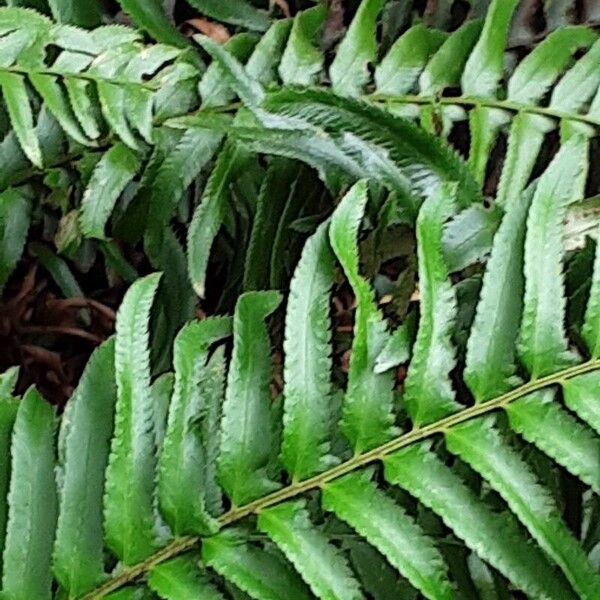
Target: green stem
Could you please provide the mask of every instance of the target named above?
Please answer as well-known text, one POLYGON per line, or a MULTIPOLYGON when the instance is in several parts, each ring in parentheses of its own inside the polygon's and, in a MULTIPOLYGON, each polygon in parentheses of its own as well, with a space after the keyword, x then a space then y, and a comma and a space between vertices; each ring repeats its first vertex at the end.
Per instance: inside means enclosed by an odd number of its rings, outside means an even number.
POLYGON ((377 103, 381 103, 387 106, 402 105, 456 105, 470 108, 481 107, 500 109, 515 113, 525 112, 560 120, 565 119, 584 123, 594 127, 600 126, 600 119, 583 114, 571 113, 552 108, 526 104, 505 100, 465 97, 442 97, 407 95, 403 96, 389 96, 376 94, 365 96, 365 100, 377 103))
MULTIPOLYGON (((230 525, 271 506, 296 497, 309 491, 318 489, 335 479, 380 460, 398 450, 438 434, 442 434, 450 428, 505 407, 512 402, 541 389, 558 384, 577 376, 600 369, 600 359, 594 359, 548 376, 531 381, 491 401, 474 405, 434 423, 406 433, 370 451, 357 455, 325 472, 303 481, 292 484, 240 507, 234 507, 218 519, 221 527, 230 525)), ((154 567, 197 546, 202 538, 190 536, 177 539, 139 564, 128 568, 92 592, 84 596, 81 600, 96 600, 140 578, 154 567)))

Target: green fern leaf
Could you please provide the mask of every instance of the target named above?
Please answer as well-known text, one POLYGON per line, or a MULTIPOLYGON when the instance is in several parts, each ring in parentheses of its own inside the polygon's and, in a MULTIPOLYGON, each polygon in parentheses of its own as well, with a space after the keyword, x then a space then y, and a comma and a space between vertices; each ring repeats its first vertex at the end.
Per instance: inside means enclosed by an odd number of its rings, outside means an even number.
POLYGON ((429 444, 420 444, 406 449, 387 457, 384 461, 386 480, 405 489, 442 518, 447 526, 473 550, 497 569, 520 589, 532 597, 561 600, 574 597, 573 593, 565 580, 558 576, 544 554, 527 539, 516 519, 509 512, 495 512, 482 500, 449 468, 444 465, 429 449, 429 444))
POLYGON ((518 4, 518 0, 493 0, 487 12, 486 19, 481 34, 466 63, 462 77, 462 87, 467 95, 483 97, 494 97, 503 72, 504 54, 508 32, 512 16, 518 4))
MULTIPOLYGON (((244 291, 268 289, 270 280, 270 265, 272 256, 277 256, 276 267, 283 268, 279 259, 282 254, 277 252, 278 244, 278 230, 284 219, 288 202, 296 187, 299 176, 297 163, 286 159, 274 157, 269 166, 261 187, 257 203, 252 229, 245 260, 244 277, 244 291)), ((280 287, 273 281, 271 287, 276 288, 280 287)))
POLYGON ((55 420, 54 412, 35 389, 31 388, 20 403, 14 426, 11 452, 12 456, 10 488, 8 495, 9 508, 3 559, 3 572, 2 587, 4 595, 15 600, 50 600, 52 583, 51 560, 57 509, 56 487, 54 473, 54 442, 55 420))
POLYGON ((157 449, 160 455, 162 451, 166 430, 167 420, 170 402, 173 394, 174 382, 175 377, 173 373, 164 373, 152 383, 150 391, 154 408, 154 424, 155 440, 157 449))
POLYGON ((281 61, 284 49, 286 45, 292 24, 292 20, 284 19, 275 22, 261 38, 247 62, 245 66, 245 70, 249 76, 257 81, 263 86, 267 86, 277 81, 277 68, 281 61))
POLYGON ((129 586, 106 596, 106 600, 154 600, 154 597, 148 588, 139 586, 137 587, 129 586))
POLYGON ((582 336, 593 358, 600 358, 600 236, 597 241, 595 262, 591 288, 583 325, 582 330, 582 336))
POLYGON ((60 506, 53 558, 54 573, 63 588, 67 590, 70 598, 76 598, 91 590, 104 579, 104 558, 102 505, 104 484, 104 475, 108 460, 110 441, 113 429, 113 414, 116 398, 114 379, 115 344, 112 338, 98 348, 91 357, 78 386, 61 421, 61 446, 59 456, 59 466, 61 471, 59 501, 60 506), (82 463, 87 469, 81 469, 82 463))
POLYGON ((9 278, 21 257, 29 230, 31 207, 30 203, 19 191, 9 188, 0 194, 0 291, 9 278))
POLYGON ((148 585, 159 597, 165 600, 223 600, 223 596, 208 580, 201 572, 197 565, 198 559, 191 555, 185 555, 156 566, 150 571, 148 578, 148 585))
POLYGON ((148 343, 148 329, 152 301, 158 287, 160 274, 152 274, 134 283, 128 291, 119 310, 116 328, 115 368, 117 385, 117 398, 114 435, 106 475, 105 508, 104 512, 106 543, 125 565, 134 564, 150 555, 156 547, 157 535, 155 520, 153 483, 155 470, 154 410, 150 390, 150 361, 148 343))
POLYGON ((408 362, 412 354, 412 348, 416 333, 416 316, 414 312, 411 312, 405 321, 391 333, 385 346, 377 357, 374 369, 376 373, 382 373, 390 369, 398 367, 403 363, 408 362))
POLYGON ((518 334, 523 303, 522 298, 525 284, 522 269, 526 219, 534 192, 530 191, 525 193, 519 202, 512 203, 495 237, 491 255, 488 261, 476 314, 468 342, 464 378, 478 403, 501 395, 512 388, 515 370, 515 340, 518 334), (492 320, 489 315, 497 315, 492 320), (510 286, 506 285, 507 280, 511 282, 510 286))
POLYGON ((211 393, 200 388, 202 373, 206 366, 210 345, 230 335, 231 323, 229 319, 221 318, 191 323, 182 329, 175 341, 174 359, 175 383, 170 409, 166 434, 159 462, 158 490, 161 508, 175 534, 207 534, 215 531, 216 524, 207 509, 204 494, 212 482, 206 478, 207 465, 206 442, 202 435, 202 420, 214 401, 200 392, 211 393), (189 488, 197 490, 192 496, 189 492, 189 488))
POLYGON ((35 73, 29 74, 29 80, 35 89, 41 96, 51 114, 56 118, 60 125, 67 134, 77 142, 86 146, 91 145, 72 110, 67 98, 63 92, 58 82, 58 78, 50 75, 35 73))
POLYGON ((25 78, 19 74, 7 72, 0 72, 0 85, 8 113, 16 135, 23 151, 29 160, 38 168, 43 168, 42 153, 34 127, 33 115, 25 84, 25 78))
POLYGON ((252 107, 261 103, 265 93, 260 83, 249 75, 239 61, 229 52, 224 48, 206 36, 200 35, 195 35, 194 40, 218 63, 222 70, 224 78, 246 106, 252 107))
POLYGON ((596 493, 600 493, 600 439, 556 403, 556 390, 549 389, 532 394, 512 403, 506 407, 511 427, 529 442, 534 444, 552 458, 593 489, 596 493))
POLYGON ((385 3, 385 0, 362 0, 360 5, 344 38, 337 49, 336 55, 329 70, 330 77, 334 91, 342 95, 355 96, 360 95, 365 85, 370 80, 369 66, 376 58, 377 51, 376 26, 378 17, 385 3))
POLYGON ((420 302, 421 313, 418 333, 413 349, 413 358, 409 367, 405 385, 404 401, 407 411, 416 427, 428 424, 457 410, 461 407, 456 401, 449 375, 455 363, 455 352, 450 339, 456 313, 456 300, 442 252, 441 240, 443 226, 453 207, 454 189, 448 185, 440 194, 431 196, 422 206, 417 222, 420 302))
POLYGON ((428 28, 421 24, 417 24, 400 36, 377 67, 375 71, 375 81, 377 94, 399 95, 411 93, 415 87, 420 76, 432 55, 437 51, 448 36, 443 32, 428 28))
POLYGON ((562 383, 564 398, 566 405, 570 409, 600 434, 600 405, 597 398, 597 391, 600 385, 600 373, 596 372, 592 372, 571 379, 562 383))
POLYGON ((569 66, 572 57, 577 51, 588 49, 597 38, 597 34, 591 29, 581 26, 572 26, 561 28, 552 32, 533 49, 516 67, 508 83, 508 99, 524 104, 530 104, 539 102, 564 70, 569 66))
POLYGON ((306 86, 316 83, 323 68, 324 55, 318 46, 318 39, 328 13, 327 6, 320 4, 313 8, 298 12, 294 19, 288 42, 282 56, 278 70, 282 81, 287 85, 302 85, 306 86))
POLYGON ((161 0, 117 0, 121 6, 132 18, 139 27, 150 34, 157 41, 179 47, 187 47, 187 40, 180 34, 169 20, 164 12, 161 0))
POLYGON ((309 600, 311 594, 302 580, 289 565, 278 556, 247 543, 243 536, 233 529, 202 540, 202 557, 204 562, 218 573, 257 600, 280 600, 285 597, 294 600, 309 600))
POLYGON ((230 2, 224 3, 220 0, 187 0, 189 4, 211 18, 227 23, 243 27, 252 30, 262 32, 269 28, 270 20, 266 12, 256 8, 246 0, 236 0, 236 2, 230 2))
POLYGON ((95 237, 101 239, 105 237, 104 229, 109 218, 119 197, 127 185, 136 175, 140 169, 141 163, 139 156, 122 143, 117 143, 104 154, 96 166, 88 184, 81 202, 80 222, 82 233, 87 237, 95 237))
POLYGON ((419 79, 419 87, 422 94, 436 95, 447 88, 458 85, 466 63, 478 39, 482 29, 483 23, 478 20, 468 21, 448 37, 431 59, 423 71, 419 79))
POLYGON ((322 599, 359 600, 364 597, 344 557, 337 548, 328 541, 326 535, 312 524, 303 501, 285 503, 260 512, 258 518, 258 528, 272 539, 289 559, 317 597, 322 599))
POLYGON ((5 399, 9 398, 14 394, 20 372, 20 367, 15 366, 7 369, 7 370, 0 374, 0 399, 5 399))
POLYGON ((371 483, 369 473, 350 475, 324 486, 322 493, 322 502, 325 509, 333 512, 352 527, 371 544, 376 547, 401 574, 427 598, 437 600, 455 598, 455 593, 448 579, 447 567, 439 551, 420 528, 405 511, 371 483))
MULTIPOLYGON (((8 495, 10 482, 11 456, 11 438, 19 404, 17 400, 10 398, 12 390, 6 394, 4 388, 0 394, 0 548, 4 548, 8 514, 8 495)), ((0 383, 4 384, 10 381, 10 370, 3 374, 3 378, 7 377, 0 383)), ((2 558, 0 555, 0 572, 2 569, 2 558)))
POLYGON ((518 345, 519 355, 532 377, 537 378, 573 364, 577 360, 568 350, 564 329, 565 303, 562 272, 562 244, 563 236, 562 225, 567 205, 579 196, 582 183, 582 174, 587 160, 588 142, 582 135, 572 139, 563 146, 539 181, 533 198, 527 224, 527 234, 525 246, 525 265, 524 270, 526 282, 523 314, 518 345))
POLYGON ((387 342, 388 336, 384 319, 376 304, 374 293, 370 285, 359 273, 358 239, 360 226, 367 203, 367 186, 365 181, 359 181, 346 195, 336 209, 332 218, 329 232, 331 245, 344 270, 356 298, 354 333, 348 378, 348 384, 343 406, 343 412, 340 426, 356 455, 383 443, 394 436, 392 405, 393 401, 393 379, 391 373, 378 374, 374 372, 375 361, 387 342))
POLYGON ((194 213, 188 232, 188 251, 187 255, 189 277, 195 292, 202 298, 205 294, 205 280, 210 254, 214 240, 222 225, 225 218, 229 199, 229 188, 234 178, 247 164, 244 153, 233 143, 227 142, 218 156, 201 199, 194 213))
MULTIPOLYGON (((284 130, 306 128, 307 123, 316 128, 320 142, 324 131, 343 149, 350 134, 369 145, 378 146, 380 156, 386 156, 410 183, 410 192, 417 198, 425 198, 438 189, 444 181, 458 181, 458 205, 465 208, 479 199, 479 193, 476 184, 462 161, 433 137, 406 120, 395 117, 377 108, 349 98, 342 98, 323 90, 284 89, 267 95, 263 108, 270 113, 277 115, 276 119, 263 118, 263 125, 284 130)), ((361 169, 365 176, 378 179, 380 172, 370 173, 367 162, 361 169)), ((361 157, 360 153, 346 152, 355 164, 361 157)))
POLYGON ((583 598, 594 598, 595 590, 600 589, 600 577, 589 562, 582 549, 564 524, 550 494, 536 480, 526 463, 504 441, 493 427, 493 421, 488 419, 474 421, 452 428, 445 433, 448 449, 453 453, 458 455, 483 476, 488 482, 505 500, 514 514, 518 517, 541 547, 561 568, 576 592, 583 598))
POLYGON ((595 42, 588 52, 563 76, 552 92, 549 106, 569 113, 577 113, 594 97, 600 84, 600 74, 596 68, 600 57, 600 40, 595 42))
MULTIPOLYGON (((203 108, 206 107, 225 106, 235 98, 235 92, 232 90, 223 67, 220 62, 215 60, 208 67, 201 79, 198 88, 202 101, 203 108)), ((255 35, 245 33, 241 33, 233 36, 224 44, 224 48, 235 58, 242 63, 248 60, 257 44, 257 39, 255 35)))
POLYGON ((47 0, 53 16, 58 22, 70 24, 86 28, 90 28, 95 27, 101 24, 102 16, 102 12, 101 8, 95 0, 47 0))
POLYGON ((270 344, 264 319, 274 312, 281 302, 281 296, 276 292, 249 292, 239 296, 234 317, 234 346, 230 364, 221 426, 222 436, 218 466, 219 480, 234 506, 239 506, 275 489, 279 485, 268 479, 265 471, 271 452, 270 417, 270 344), (256 431, 262 432, 257 436, 256 431))
POLYGON ((185 191, 218 149, 222 138, 221 134, 197 128, 188 128, 180 140, 168 153, 147 185, 150 192, 147 243, 160 247, 164 229, 176 208, 177 204, 185 191))
POLYGON ((334 258, 329 245, 328 231, 329 223, 325 222, 307 242, 291 282, 286 314, 284 350, 285 361, 284 366, 284 419, 282 461, 287 471, 294 481, 305 479, 327 469, 336 460, 330 454, 329 440, 332 422, 331 373, 332 366, 331 349, 330 296, 334 278, 334 258))
POLYGON ((543 116, 520 112, 513 120, 509 133, 507 153, 499 184, 496 202, 500 207, 510 210, 512 204, 519 201, 522 193, 531 175, 545 136, 553 127, 553 123, 543 116))

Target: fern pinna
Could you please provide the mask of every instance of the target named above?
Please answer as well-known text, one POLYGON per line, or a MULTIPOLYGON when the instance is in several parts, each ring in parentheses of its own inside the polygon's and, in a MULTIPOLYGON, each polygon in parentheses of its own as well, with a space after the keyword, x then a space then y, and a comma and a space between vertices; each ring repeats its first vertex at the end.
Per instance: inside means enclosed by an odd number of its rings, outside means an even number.
MULTIPOLYGON (((400 36, 382 58, 375 33, 384 0, 363 0, 327 71, 318 40, 328 11, 320 5, 273 24, 241 2, 261 36, 241 32, 222 47, 203 37, 195 39, 213 62, 206 68, 190 42, 164 25, 156 10, 122 1, 143 29, 167 45, 145 46, 134 30, 105 26, 89 32, 59 24, 22 9, 0 9, 1 87, 11 128, 0 149, 8 165, 0 212, 3 224, 0 283, 4 283, 21 256, 34 199, 26 184, 39 168, 83 156, 77 218, 82 234, 107 249, 119 225, 134 239, 142 239, 157 272, 132 283, 119 311, 115 336, 96 349, 60 421, 55 449, 56 415, 34 387, 15 399, 16 370, 0 375, 0 538, 3 542, 1 597, 17 600, 56 598, 213 598, 302 599, 511 597, 596 599, 600 595, 598 513, 600 485, 600 251, 589 243, 583 260, 563 276, 564 222, 582 203, 598 118, 597 33, 581 26, 556 30, 522 59, 503 86, 506 38, 517 1, 493 1, 484 22, 471 20, 451 34, 416 25, 400 36), (415 236, 419 299, 392 321, 366 266, 369 242, 400 231, 415 236), (228 290, 236 300, 233 315, 191 320, 194 304, 186 294, 205 296, 212 249, 225 234, 243 240, 244 251, 232 254, 228 290), (345 285, 355 304, 347 374, 340 377, 331 301, 338 286, 345 285), (211 166, 189 223, 186 253, 170 227, 188 188, 197 186, 211 166), (507 136, 507 150, 491 210, 480 192, 497 138, 507 136), (444 140, 462 120, 468 120, 471 146, 465 163, 444 140), (272 349, 283 333, 283 389, 274 394, 272 349), (535 168, 550 133, 558 132, 558 148, 546 169, 535 168), (580 516, 565 513, 561 477, 582 505, 580 516), (296 253, 291 225, 311 234, 296 253), (565 293, 575 279, 577 303, 565 293), (126 189, 129 203, 114 215, 126 189), (333 196, 336 207, 319 212, 333 196), (375 62, 374 83, 366 66, 375 62), (258 194, 244 198, 244 185, 258 194)), ((236 19, 217 3, 197 1, 217 18, 236 19)), ((593 236, 597 236, 597 214, 592 211, 593 236)))

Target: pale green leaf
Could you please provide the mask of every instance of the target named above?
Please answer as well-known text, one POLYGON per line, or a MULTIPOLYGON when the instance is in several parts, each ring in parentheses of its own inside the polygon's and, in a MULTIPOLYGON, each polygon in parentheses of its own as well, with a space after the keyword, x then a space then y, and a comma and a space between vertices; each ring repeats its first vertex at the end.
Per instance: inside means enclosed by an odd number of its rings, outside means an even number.
POLYGON ((372 545, 377 548, 400 573, 427 598, 433 600, 451 600, 456 596, 448 578, 447 567, 442 556, 431 540, 405 511, 382 492, 378 490, 365 473, 349 475, 325 485, 322 492, 322 502, 325 509, 333 512, 352 527, 372 545))
POLYGON ((449 36, 432 57, 419 78, 419 86, 421 95, 435 95, 447 88, 459 85, 461 76, 468 58, 479 37, 483 24, 480 20, 469 20, 449 36))
POLYGON ((57 514, 57 502, 54 472, 54 446, 55 416, 52 408, 35 389, 31 388, 21 401, 14 426, 11 452, 12 456, 10 488, 8 495, 8 518, 4 551, 2 588, 5 595, 12 600, 50 600, 52 583, 51 558, 57 514))
POLYGON ((219 21, 261 32, 266 30, 269 26, 270 22, 269 18, 265 11, 256 8, 247 0, 235 0, 235 2, 223 2, 223 0, 186 0, 189 4, 207 16, 219 21))
POLYGON ((52 75, 37 73, 30 73, 29 80, 35 89, 40 94, 48 109, 64 130, 71 138, 80 144, 85 145, 91 145, 73 111, 66 96, 58 83, 58 78, 52 75))
POLYGON ((156 547, 157 535, 154 501, 155 452, 154 411, 150 390, 149 321, 152 302, 157 290, 160 278, 160 274, 152 274, 135 282, 128 291, 118 312, 116 327, 115 369, 117 385, 117 400, 114 432, 106 475, 105 507, 104 511, 106 544, 126 565, 134 564, 150 555, 156 547))
POLYGON ((226 318, 213 318, 189 324, 181 330, 175 341, 174 356, 175 381, 164 442, 159 462, 158 491, 161 509, 175 534, 207 534, 216 531, 216 524, 206 505, 205 495, 212 482, 206 477, 209 468, 206 447, 208 440, 204 439, 202 428, 210 407, 214 402, 210 395, 219 395, 219 385, 214 390, 202 389, 200 385, 207 368, 208 353, 211 345, 231 334, 231 321, 226 318), (197 490, 192 494, 188 493, 190 489, 197 490))
POLYGON ((258 81, 261 85, 266 86, 277 81, 277 68, 281 61, 284 49, 286 45, 292 24, 292 21, 288 19, 282 19, 275 22, 261 38, 247 62, 245 66, 246 71, 250 77, 258 81))
POLYGON ((495 97, 498 86, 503 73, 505 47, 512 16, 520 0, 492 0, 486 14, 485 22, 478 41, 467 61, 461 78, 462 88, 466 95, 482 97, 495 97))
POLYGON ((68 591, 69 597, 76 598, 90 591, 104 580, 103 507, 104 475, 108 460, 110 441, 113 430, 113 415, 116 397, 115 374, 115 342, 111 338, 93 353, 61 421, 61 446, 59 450, 59 466, 61 474, 61 483, 59 495, 59 513, 53 560, 54 573, 63 588, 68 591))
POLYGON ((191 555, 184 555, 153 567, 148 576, 148 585, 162 600, 223 600, 223 596, 209 581, 207 577, 203 575, 198 566, 198 557, 191 555))
POLYGON ((333 458, 330 454, 330 438, 332 422, 333 404, 331 393, 332 350, 331 343, 330 297, 334 279, 334 258, 329 245, 328 231, 329 223, 325 222, 307 242, 291 282, 287 307, 284 346, 284 422, 282 452, 282 462, 293 480, 303 480, 324 470, 332 465, 333 458))
POLYGON ((359 271, 358 237, 367 202, 367 183, 360 180, 344 197, 334 212, 329 231, 331 245, 353 290, 356 300, 354 332, 348 377, 347 390, 344 398, 342 417, 340 427, 357 455, 385 442, 394 436, 392 405, 393 401, 393 376, 391 372, 375 373, 374 368, 377 357, 386 345, 388 338, 385 321, 376 304, 374 292, 369 282, 362 277, 359 271))
POLYGON ((4 286, 20 259, 23 251, 29 229, 31 208, 30 203, 19 191, 9 188, 0 194, 0 290, 4 286))
POLYGON ((238 532, 231 530, 202 540, 202 556, 204 563, 252 597, 258 600, 280 600, 285 597, 294 600, 309 600, 312 596, 304 583, 291 567, 278 556, 250 544, 238 532))
POLYGON ((600 402, 598 402, 598 391, 600 388, 600 372, 596 371, 563 381, 562 384, 563 392, 565 403, 569 409, 579 416, 583 421, 587 423, 600 435, 600 402))
POLYGON ((580 50, 589 48, 597 38, 597 34, 591 29, 585 26, 567 26, 552 32, 533 49, 516 67, 508 83, 508 99, 518 103, 529 104, 538 103, 569 64, 573 54, 580 50))
MULTIPOLYGON (((224 106, 235 99, 235 92, 231 87, 225 73, 224 66, 218 61, 214 60, 208 67, 202 77, 199 83, 198 88, 202 101, 203 107, 209 107, 224 106)), ((227 50, 231 55, 241 62, 246 62, 253 52, 257 44, 256 36, 245 33, 241 33, 233 36, 224 44, 223 48, 227 50)))
POLYGON ((523 314, 518 344, 519 356, 533 378, 546 375, 573 364, 578 359, 569 351, 564 329, 565 311, 565 299, 563 286, 562 259, 563 222, 568 204, 580 198, 585 177, 584 171, 587 159, 588 141, 582 136, 576 136, 564 144, 537 184, 527 222, 527 235, 525 245, 525 264, 524 271, 526 282, 523 314))
POLYGON ((526 220, 533 192, 524 193, 519 202, 511 203, 495 236, 491 255, 488 261, 475 317, 468 342, 464 378, 477 402, 483 402, 499 396, 509 390, 515 383, 515 340, 519 331, 525 283, 523 273, 523 257, 526 220))
POLYGON ((323 3, 304 11, 298 12, 294 19, 289 39, 281 59, 279 67, 279 74, 284 84, 308 85, 316 83, 324 64, 324 55, 320 48, 320 34, 327 15, 327 8, 323 3))
POLYGON ((245 105, 251 107, 260 104, 264 98, 265 93, 260 83, 246 72, 243 66, 231 53, 208 37, 201 35, 195 35, 194 39, 221 67, 225 81, 227 82, 240 98, 245 105))
POLYGON ((576 113, 583 109, 588 102, 592 100, 597 91, 600 84, 600 72, 597 68, 600 57, 600 40, 597 40, 584 57, 578 60, 575 64, 561 79, 554 89, 550 99, 550 107, 566 112, 576 113))
POLYGON ((416 427, 428 424, 457 410, 461 407, 456 401, 449 374, 455 364, 455 351, 451 339, 457 307, 457 302, 442 252, 442 233, 444 223, 452 212, 454 199, 454 188, 446 185, 440 193, 429 197, 422 206, 417 222, 417 230, 420 302, 420 316, 419 327, 405 384, 404 401, 408 413, 416 427))
POLYGON ((377 56, 377 47, 376 30, 377 20, 386 0, 362 0, 360 5, 342 41, 338 47, 335 57, 329 70, 330 77, 334 91, 340 94, 350 96, 359 96, 370 78, 369 67, 375 60, 377 56))
POLYGON ((384 459, 386 480, 405 489, 441 517, 449 528, 482 558, 486 560, 517 586, 531 597, 559 600, 573 598, 573 594, 568 585, 555 571, 543 552, 530 542, 517 521, 511 513, 494 511, 482 500, 449 468, 430 451, 428 444, 420 444, 400 451, 384 459))
POLYGON ((139 156, 124 144, 119 142, 102 155, 92 174, 81 202, 80 222, 82 233, 87 237, 105 238, 105 227, 119 197, 127 185, 136 175, 140 169, 141 163, 139 156))
POLYGON ((430 29, 421 24, 417 24, 400 36, 377 67, 375 73, 376 93, 381 94, 400 95, 409 93, 413 91, 423 70, 432 55, 436 52, 447 37, 445 33, 434 29, 430 29))
POLYGON ((234 345, 229 368, 221 428, 222 433, 218 468, 219 480, 234 506, 239 506, 277 488, 278 484, 267 477, 266 469, 271 453, 270 413, 271 347, 267 329, 264 321, 281 303, 280 293, 272 292, 249 292, 240 296, 236 306, 233 325, 234 345))
POLYGON ((525 112, 519 112, 513 119, 508 136, 508 146, 495 201, 498 206, 508 210, 513 203, 520 201, 521 195, 526 186, 534 167, 546 133, 554 128, 554 123, 546 117, 525 112))
POLYGON ((412 311, 405 321, 390 333, 387 343, 377 357, 374 369, 377 374, 399 366, 403 363, 408 362, 412 354, 412 348, 416 333, 416 314, 412 311))
POLYGON ((33 114, 26 87, 24 76, 5 71, 0 73, 0 86, 11 123, 20 145, 27 158, 37 167, 42 168, 43 164, 42 152, 34 126, 33 114))
MULTIPOLYGON (((8 495, 10 482, 11 468, 11 441, 13 428, 19 405, 17 400, 10 398, 11 390, 8 393, 4 385, 11 377, 3 378, 15 370, 10 369, 2 375, 2 381, 0 381, 0 385, 3 389, 0 392, 0 548, 4 548, 6 530, 8 515, 8 495)), ((0 556, 0 571, 2 568, 2 560, 0 556)))
POLYGON ((600 358, 600 234, 596 243, 596 255, 594 265, 594 269, 589 298, 586 310, 584 323, 582 329, 582 335, 593 358, 600 358))
POLYGON ((317 597, 324 600, 361 600, 363 596, 345 558, 336 547, 329 542, 326 535, 311 523, 308 512, 303 501, 284 503, 260 512, 258 516, 258 529, 265 533, 277 544, 306 582, 317 597))
POLYGON ((563 521, 550 493, 538 483, 528 466, 514 449, 510 447, 493 427, 493 420, 480 419, 449 429, 446 433, 447 446, 452 453, 457 454, 485 478, 490 485, 504 498, 511 510, 527 528, 543 550, 558 564, 577 593, 583 598, 594 598, 595 590, 600 589, 600 577, 589 563, 584 552, 563 521))
POLYGON ((200 201, 194 212, 192 220, 188 230, 187 242, 188 246, 187 258, 189 278, 195 291, 200 297, 204 297, 206 291, 205 287, 206 272, 214 240, 224 221, 229 203, 230 184, 246 163, 243 153, 232 143, 226 143, 223 149, 219 154, 211 173, 200 201))
POLYGON ((556 402, 556 389, 545 389, 515 401, 506 407, 512 429, 522 435, 524 439, 540 448, 544 452, 593 489, 596 493, 600 493, 600 438, 574 418, 556 402))

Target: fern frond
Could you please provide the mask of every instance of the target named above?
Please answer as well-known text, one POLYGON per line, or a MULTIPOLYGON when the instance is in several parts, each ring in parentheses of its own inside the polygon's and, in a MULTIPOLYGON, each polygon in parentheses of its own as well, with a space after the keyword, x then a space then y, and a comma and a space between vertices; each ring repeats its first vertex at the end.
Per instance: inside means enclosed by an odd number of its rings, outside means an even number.
POLYGON ((68 593, 70 598, 76 598, 91 590, 105 579, 103 532, 103 511, 104 476, 108 461, 110 442, 113 431, 113 418, 117 392, 115 382, 115 340, 111 339, 96 350, 86 368, 79 385, 69 404, 69 408, 61 420, 61 440, 59 456, 60 482, 59 495, 59 515, 54 545, 53 564, 56 578, 68 593), (85 464, 87 469, 81 469, 80 464, 85 464))
POLYGON ((209 512, 205 496, 213 496, 215 484, 207 475, 209 470, 207 447, 209 440, 204 437, 203 425, 211 405, 220 403, 208 397, 209 393, 218 397, 220 389, 218 385, 212 390, 200 387, 207 365, 208 353, 212 344, 230 335, 231 323, 227 318, 206 320, 202 322, 192 323, 182 329, 175 341, 174 357, 175 379, 173 395, 170 405, 168 422, 158 467, 158 491, 161 508, 176 535, 203 534, 215 531, 215 523, 209 512), (203 492, 190 496, 188 485, 203 492))
POLYGON ((156 455, 154 431, 154 409, 151 403, 150 382, 150 360, 148 342, 148 326, 152 301, 158 287, 160 275, 154 274, 135 282, 129 290, 120 308, 116 326, 115 369, 117 388, 115 427, 106 474, 105 501, 105 528, 107 544, 125 564, 134 564, 150 555, 156 547, 157 539, 156 517, 154 509, 154 478, 156 455))
POLYGON ((329 222, 324 222, 306 244, 291 283, 286 313, 286 325, 284 347, 285 360, 284 369, 284 403, 282 457, 283 464, 294 480, 302 480, 325 470, 334 463, 329 441, 333 418, 331 372, 332 368, 331 327, 329 316, 330 295, 334 279, 334 258, 329 245, 329 222))
POLYGON ((404 402, 408 413, 417 427, 431 423, 459 409, 461 405, 456 402, 449 375, 455 363, 455 353, 450 337, 456 311, 456 299, 443 258, 441 243, 443 224, 451 212, 454 199, 454 189, 446 188, 438 195, 433 195, 424 203, 417 221, 417 227, 421 313, 419 327, 413 350, 413 358, 410 364, 405 385, 404 402))
POLYGON ((52 586, 51 555, 57 515, 57 495, 54 474, 54 448, 55 414, 36 389, 30 388, 21 402, 15 419, 11 451, 10 487, 8 493, 8 515, 4 548, 2 587, 4 593, 17 600, 24 600, 33 598, 50 599, 52 586))
POLYGON ((367 182, 359 181, 344 197, 333 214, 329 232, 331 245, 348 279, 356 298, 356 308, 353 343, 348 376, 348 384, 343 404, 343 411, 340 427, 357 455, 385 442, 394 435, 392 407, 393 402, 392 373, 374 373, 375 362, 388 340, 385 322, 375 303, 374 293, 369 283, 362 278, 359 272, 358 241, 360 227, 367 203, 367 182))
POLYGON ((270 347, 267 330, 263 320, 276 310, 282 299, 277 292, 249 292, 240 296, 236 308, 233 328, 234 346, 228 378, 226 396, 223 406, 222 435, 218 465, 219 481, 235 506, 239 506, 278 487, 277 483, 267 478, 266 469, 271 450, 270 419, 269 411, 270 397, 269 391, 270 347), (261 432, 260 436, 254 435, 257 430, 261 432))
POLYGON ((327 536, 312 524, 304 503, 298 502, 281 504, 261 512, 258 517, 257 527, 266 534, 278 545, 310 587, 314 594, 320 598, 338 598, 342 600, 359 600, 364 597, 345 559, 338 549, 327 540, 327 536))

